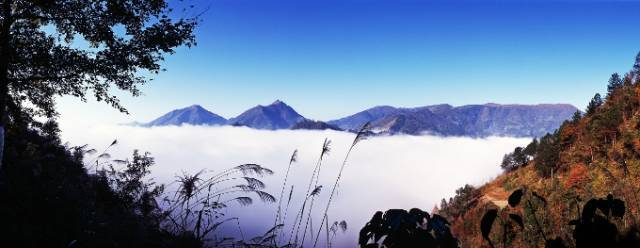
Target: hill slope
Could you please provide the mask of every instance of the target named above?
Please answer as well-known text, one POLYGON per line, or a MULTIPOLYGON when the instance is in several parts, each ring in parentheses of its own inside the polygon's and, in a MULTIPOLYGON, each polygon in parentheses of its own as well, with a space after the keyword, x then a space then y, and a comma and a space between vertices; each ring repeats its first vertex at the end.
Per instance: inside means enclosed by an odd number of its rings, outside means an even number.
MULTIPOLYGON (((576 234, 587 240, 595 238, 585 234, 584 226, 592 225, 583 217, 593 209, 595 215, 603 216, 599 228, 613 228, 621 231, 619 235, 627 235, 624 230, 635 230, 628 227, 638 227, 640 212, 640 111, 640 79, 637 72, 632 71, 623 79, 613 75, 609 85, 609 93, 604 101, 598 94, 593 98, 584 116, 576 115, 571 120, 564 122, 558 130, 534 141, 526 147, 517 148, 511 153, 506 155, 502 165, 506 172, 488 183, 477 188, 469 186, 459 189, 451 200, 442 202, 435 211, 451 219, 453 234, 460 239, 462 247, 489 247, 480 232, 481 218, 490 209, 505 209, 500 212, 511 213, 523 216, 524 221, 522 229, 511 227, 518 231, 512 236, 504 236, 501 230, 508 227, 494 227, 488 236, 495 242, 508 242, 510 247, 545 247, 543 237, 559 240, 570 247, 576 247, 576 234), (610 200, 603 200, 609 195, 626 203, 625 215, 621 218, 611 216, 606 210, 610 200), (525 206, 518 208, 506 206, 507 197, 518 188, 527 193, 525 206), (588 208, 588 199, 597 199, 598 207, 588 208), (583 220, 575 222, 581 215, 583 220)), ((615 231, 611 231, 611 240, 620 239, 615 231)), ((601 233, 592 233, 598 238, 601 233)))

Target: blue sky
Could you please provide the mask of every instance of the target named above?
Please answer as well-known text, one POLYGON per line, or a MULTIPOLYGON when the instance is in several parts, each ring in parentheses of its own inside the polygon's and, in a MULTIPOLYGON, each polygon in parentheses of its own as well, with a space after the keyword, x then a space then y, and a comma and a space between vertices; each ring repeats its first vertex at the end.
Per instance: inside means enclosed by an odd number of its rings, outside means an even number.
POLYGON ((530 104, 541 103, 570 103, 582 109, 595 92, 605 92, 607 79, 612 72, 627 72, 640 48, 640 3, 632 1, 563 1, 444 1, 312 0, 282 1, 252 0, 193 1, 198 9, 210 8, 203 16, 203 24, 197 29, 198 46, 190 49, 181 48, 163 64, 169 71, 160 74, 149 84, 143 87, 145 95, 139 98, 122 97, 131 112, 130 116, 121 115, 104 104, 89 103, 81 105, 78 100, 66 98, 60 100, 61 119, 114 123, 149 120, 173 109, 197 103, 214 112, 229 118, 257 104, 268 104, 277 99, 284 101, 309 118, 327 120, 345 116, 376 105, 388 105, 408 107, 444 103, 458 105, 493 102, 530 104))

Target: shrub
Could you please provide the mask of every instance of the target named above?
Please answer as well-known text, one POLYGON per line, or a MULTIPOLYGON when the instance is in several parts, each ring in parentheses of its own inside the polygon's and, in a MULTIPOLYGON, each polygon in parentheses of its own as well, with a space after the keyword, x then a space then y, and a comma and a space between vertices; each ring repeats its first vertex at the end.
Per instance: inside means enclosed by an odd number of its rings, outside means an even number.
POLYGON ((572 167, 569 173, 569 175, 565 184, 565 187, 569 188, 572 187, 578 187, 586 183, 591 179, 589 179, 588 168, 583 164, 577 164, 572 167))

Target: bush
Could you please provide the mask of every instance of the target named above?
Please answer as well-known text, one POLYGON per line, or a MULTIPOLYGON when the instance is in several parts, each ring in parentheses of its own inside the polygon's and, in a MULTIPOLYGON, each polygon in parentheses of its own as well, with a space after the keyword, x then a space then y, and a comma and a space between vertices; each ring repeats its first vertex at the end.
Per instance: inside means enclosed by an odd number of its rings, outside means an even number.
POLYGON ((60 144, 57 125, 52 121, 42 124, 35 123, 32 128, 22 125, 13 125, 7 129, 5 154, 3 166, 0 172, 0 196, 3 202, 0 206, 0 219, 4 220, 0 228, 0 244, 4 247, 197 247, 201 245, 186 237, 177 236, 161 230, 159 226, 161 219, 160 212, 154 198, 162 191, 162 187, 155 187, 142 180, 152 162, 148 156, 135 153, 132 162, 125 162, 127 169, 122 172, 110 175, 106 173, 88 174, 82 162, 86 150, 82 147, 68 148, 60 144))

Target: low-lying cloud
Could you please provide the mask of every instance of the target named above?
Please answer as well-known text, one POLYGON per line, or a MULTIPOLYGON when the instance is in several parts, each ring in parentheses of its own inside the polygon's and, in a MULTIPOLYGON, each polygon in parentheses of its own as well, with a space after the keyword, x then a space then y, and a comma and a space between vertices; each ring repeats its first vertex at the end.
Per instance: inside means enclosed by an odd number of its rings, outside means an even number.
MULTIPOLYGON (((355 134, 331 131, 263 131, 240 127, 215 127, 193 126, 144 128, 127 126, 100 126, 85 130, 66 129, 63 125, 63 139, 74 145, 86 144, 99 150, 107 146, 113 139, 118 138, 118 145, 109 152, 113 158, 128 158, 133 149, 150 152, 156 158, 156 165, 152 168, 155 181, 168 184, 184 172, 194 173, 204 169, 215 172, 246 163, 256 163, 273 170, 276 174, 263 178, 269 193, 279 196, 286 168, 292 152, 299 149, 298 162, 293 166, 289 181, 296 186, 288 220, 292 220, 301 206, 303 195, 325 138, 332 140, 331 150, 324 163, 319 182, 324 188, 314 207, 313 229, 317 231, 322 212, 343 159, 353 139, 355 134)), ((431 136, 392 136, 388 137, 376 137, 360 142, 350 156, 339 187, 328 215, 332 222, 336 220, 346 220, 349 226, 348 231, 337 236, 334 245, 355 247, 359 229, 368 221, 375 211, 396 208, 408 209, 416 207, 429 211, 444 198, 453 197, 455 189, 466 184, 478 185, 494 177, 500 172, 499 163, 503 155, 517 146, 525 145, 530 139, 522 138, 492 137, 481 139, 457 137, 446 138, 431 136)), ((229 210, 228 216, 238 216, 247 238, 260 234, 273 226, 277 204, 266 204, 256 200, 253 205, 245 207, 235 207, 229 210)), ((237 227, 231 225, 227 232, 235 235, 237 227)), ((290 224, 284 230, 290 231, 290 224)))

